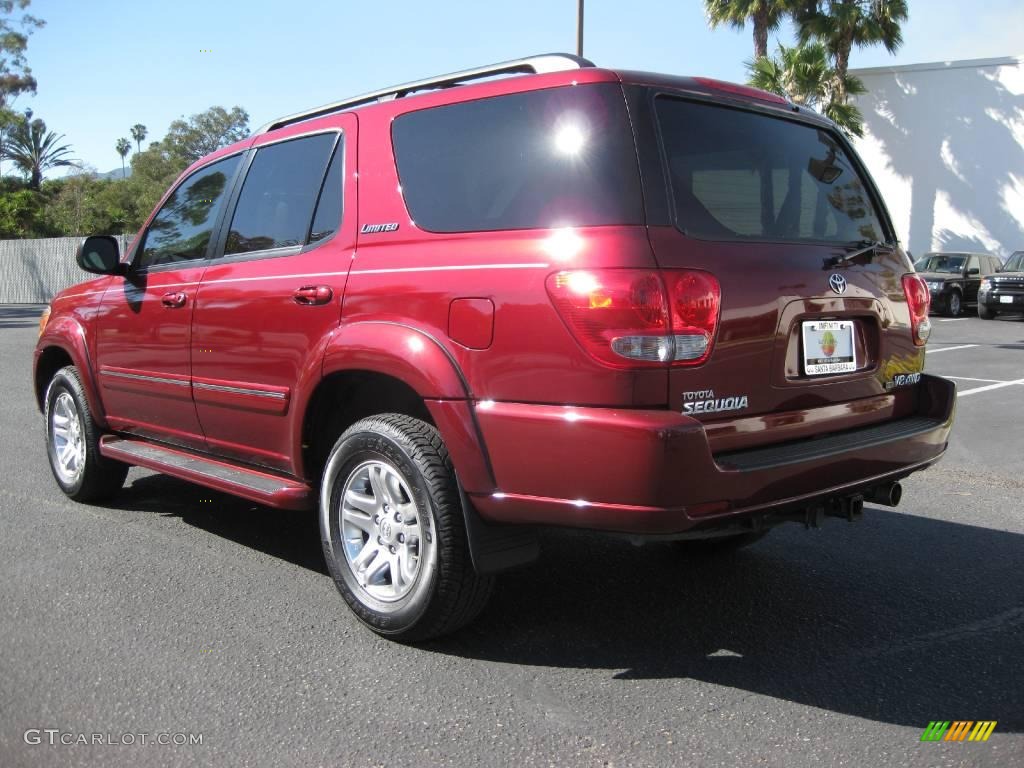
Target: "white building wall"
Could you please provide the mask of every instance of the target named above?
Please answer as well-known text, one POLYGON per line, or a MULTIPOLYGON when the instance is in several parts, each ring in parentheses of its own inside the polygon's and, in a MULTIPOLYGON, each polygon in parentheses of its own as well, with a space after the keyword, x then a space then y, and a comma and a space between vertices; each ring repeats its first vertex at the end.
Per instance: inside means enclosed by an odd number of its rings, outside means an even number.
POLYGON ((902 242, 917 256, 929 250, 988 251, 1004 258, 1014 251, 1024 249, 1024 56, 853 70, 869 90, 857 102, 865 117, 865 137, 855 145, 882 191, 902 242))

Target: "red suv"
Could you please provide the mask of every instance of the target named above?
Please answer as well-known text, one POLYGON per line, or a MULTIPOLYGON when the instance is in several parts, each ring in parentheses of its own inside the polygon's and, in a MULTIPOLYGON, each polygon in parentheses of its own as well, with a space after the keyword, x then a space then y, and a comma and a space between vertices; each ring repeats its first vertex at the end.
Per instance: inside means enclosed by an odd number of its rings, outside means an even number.
POLYGON ((768 93, 712 80, 608 70, 556 53, 389 88, 279 120, 190 166, 162 200, 122 259, 113 238, 89 237, 79 250, 79 264, 100 277, 59 294, 42 320, 33 373, 53 474, 66 495, 87 502, 119 490, 130 465, 138 465, 285 510, 319 506, 324 554, 339 590, 360 619, 381 634, 410 641, 436 636, 471 621, 486 601, 495 573, 537 557, 536 525, 575 527, 710 546, 749 544, 786 519, 816 525, 826 516, 857 518, 865 501, 896 505, 900 479, 936 461, 947 447, 956 396, 952 383, 923 374, 930 292, 898 244, 879 193, 846 140, 827 119, 768 93))

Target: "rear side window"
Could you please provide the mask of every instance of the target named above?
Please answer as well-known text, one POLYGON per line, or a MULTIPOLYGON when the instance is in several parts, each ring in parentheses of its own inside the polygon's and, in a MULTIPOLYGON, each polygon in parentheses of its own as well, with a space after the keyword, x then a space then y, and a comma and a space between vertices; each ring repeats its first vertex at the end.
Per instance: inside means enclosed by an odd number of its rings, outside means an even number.
POLYGON ((320 195, 309 236, 309 242, 318 242, 332 236, 338 228, 342 219, 343 207, 343 177, 344 155, 344 136, 339 142, 328 170, 320 195))
POLYGON ((135 268, 146 268, 163 264, 201 259, 205 257, 214 225, 225 195, 239 165, 242 155, 236 155, 211 164, 195 172, 173 191, 151 222, 134 264, 135 268))
POLYGON ((836 137, 828 131, 791 121, 741 110, 661 97, 655 102, 678 227, 695 238, 716 239, 847 242, 883 239, 884 231, 863 180, 836 137))
POLYGON ((422 228, 436 233, 644 223, 636 153, 621 88, 613 84, 593 84, 508 95, 418 111, 398 117, 393 123, 392 134, 402 191, 413 221, 422 228))
POLYGON ((225 255, 304 245, 306 240, 326 168, 337 134, 325 133, 272 144, 258 149, 246 176, 232 219, 225 246, 225 255))

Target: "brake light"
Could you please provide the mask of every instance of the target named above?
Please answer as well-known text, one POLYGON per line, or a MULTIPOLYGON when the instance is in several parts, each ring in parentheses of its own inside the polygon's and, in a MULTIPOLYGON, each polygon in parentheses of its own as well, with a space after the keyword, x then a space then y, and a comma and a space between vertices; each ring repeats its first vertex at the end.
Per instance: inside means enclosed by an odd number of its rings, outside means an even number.
POLYGON ((646 270, 610 269, 606 270, 564 271, 548 276, 547 288, 553 303, 567 325, 589 354, 601 362, 616 367, 652 367, 670 365, 695 365, 704 362, 710 354, 719 315, 720 291, 718 281, 708 273, 689 270, 667 270, 660 273, 646 270))
POLYGON ((914 343, 918 346, 924 346, 930 334, 931 325, 928 316, 930 305, 930 292, 926 281, 919 274, 907 274, 902 277, 903 286, 910 314, 911 326, 914 343))

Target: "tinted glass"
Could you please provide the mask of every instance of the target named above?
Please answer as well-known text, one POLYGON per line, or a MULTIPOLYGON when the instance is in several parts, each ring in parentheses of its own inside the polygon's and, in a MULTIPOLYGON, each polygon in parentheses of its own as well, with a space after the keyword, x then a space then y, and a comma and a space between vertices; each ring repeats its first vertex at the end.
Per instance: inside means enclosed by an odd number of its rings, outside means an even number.
POLYGON ((135 267, 147 267, 161 264, 200 259, 205 256, 217 215, 242 156, 236 155, 212 164, 194 173, 173 191, 151 223, 135 262, 135 267))
POLYGON ((844 242, 883 239, 883 230, 863 180, 835 136, 826 130, 751 112, 660 97, 656 109, 666 155, 677 226, 687 234, 696 238, 844 242))
POLYGON ((343 184, 344 144, 343 139, 339 143, 327 172, 314 217, 309 239, 310 242, 317 242, 333 235, 339 226, 342 219, 343 205, 343 184))
POLYGON ((305 243, 317 197, 336 134, 326 133, 278 143, 259 148, 246 176, 231 222, 225 248, 225 255, 300 245, 305 243))
POLYGON ((922 272, 962 273, 966 262, 966 256, 955 254, 927 254, 915 264, 916 271, 922 272))
POLYGON ((454 232, 643 223, 642 204, 636 155, 621 88, 611 84, 596 84, 515 94, 419 111, 398 117, 393 124, 393 138, 403 194, 416 225, 431 231, 454 232))
POLYGON ((1024 271, 1024 252, 1017 252, 1010 257, 1003 269, 1003 271, 1024 271))

